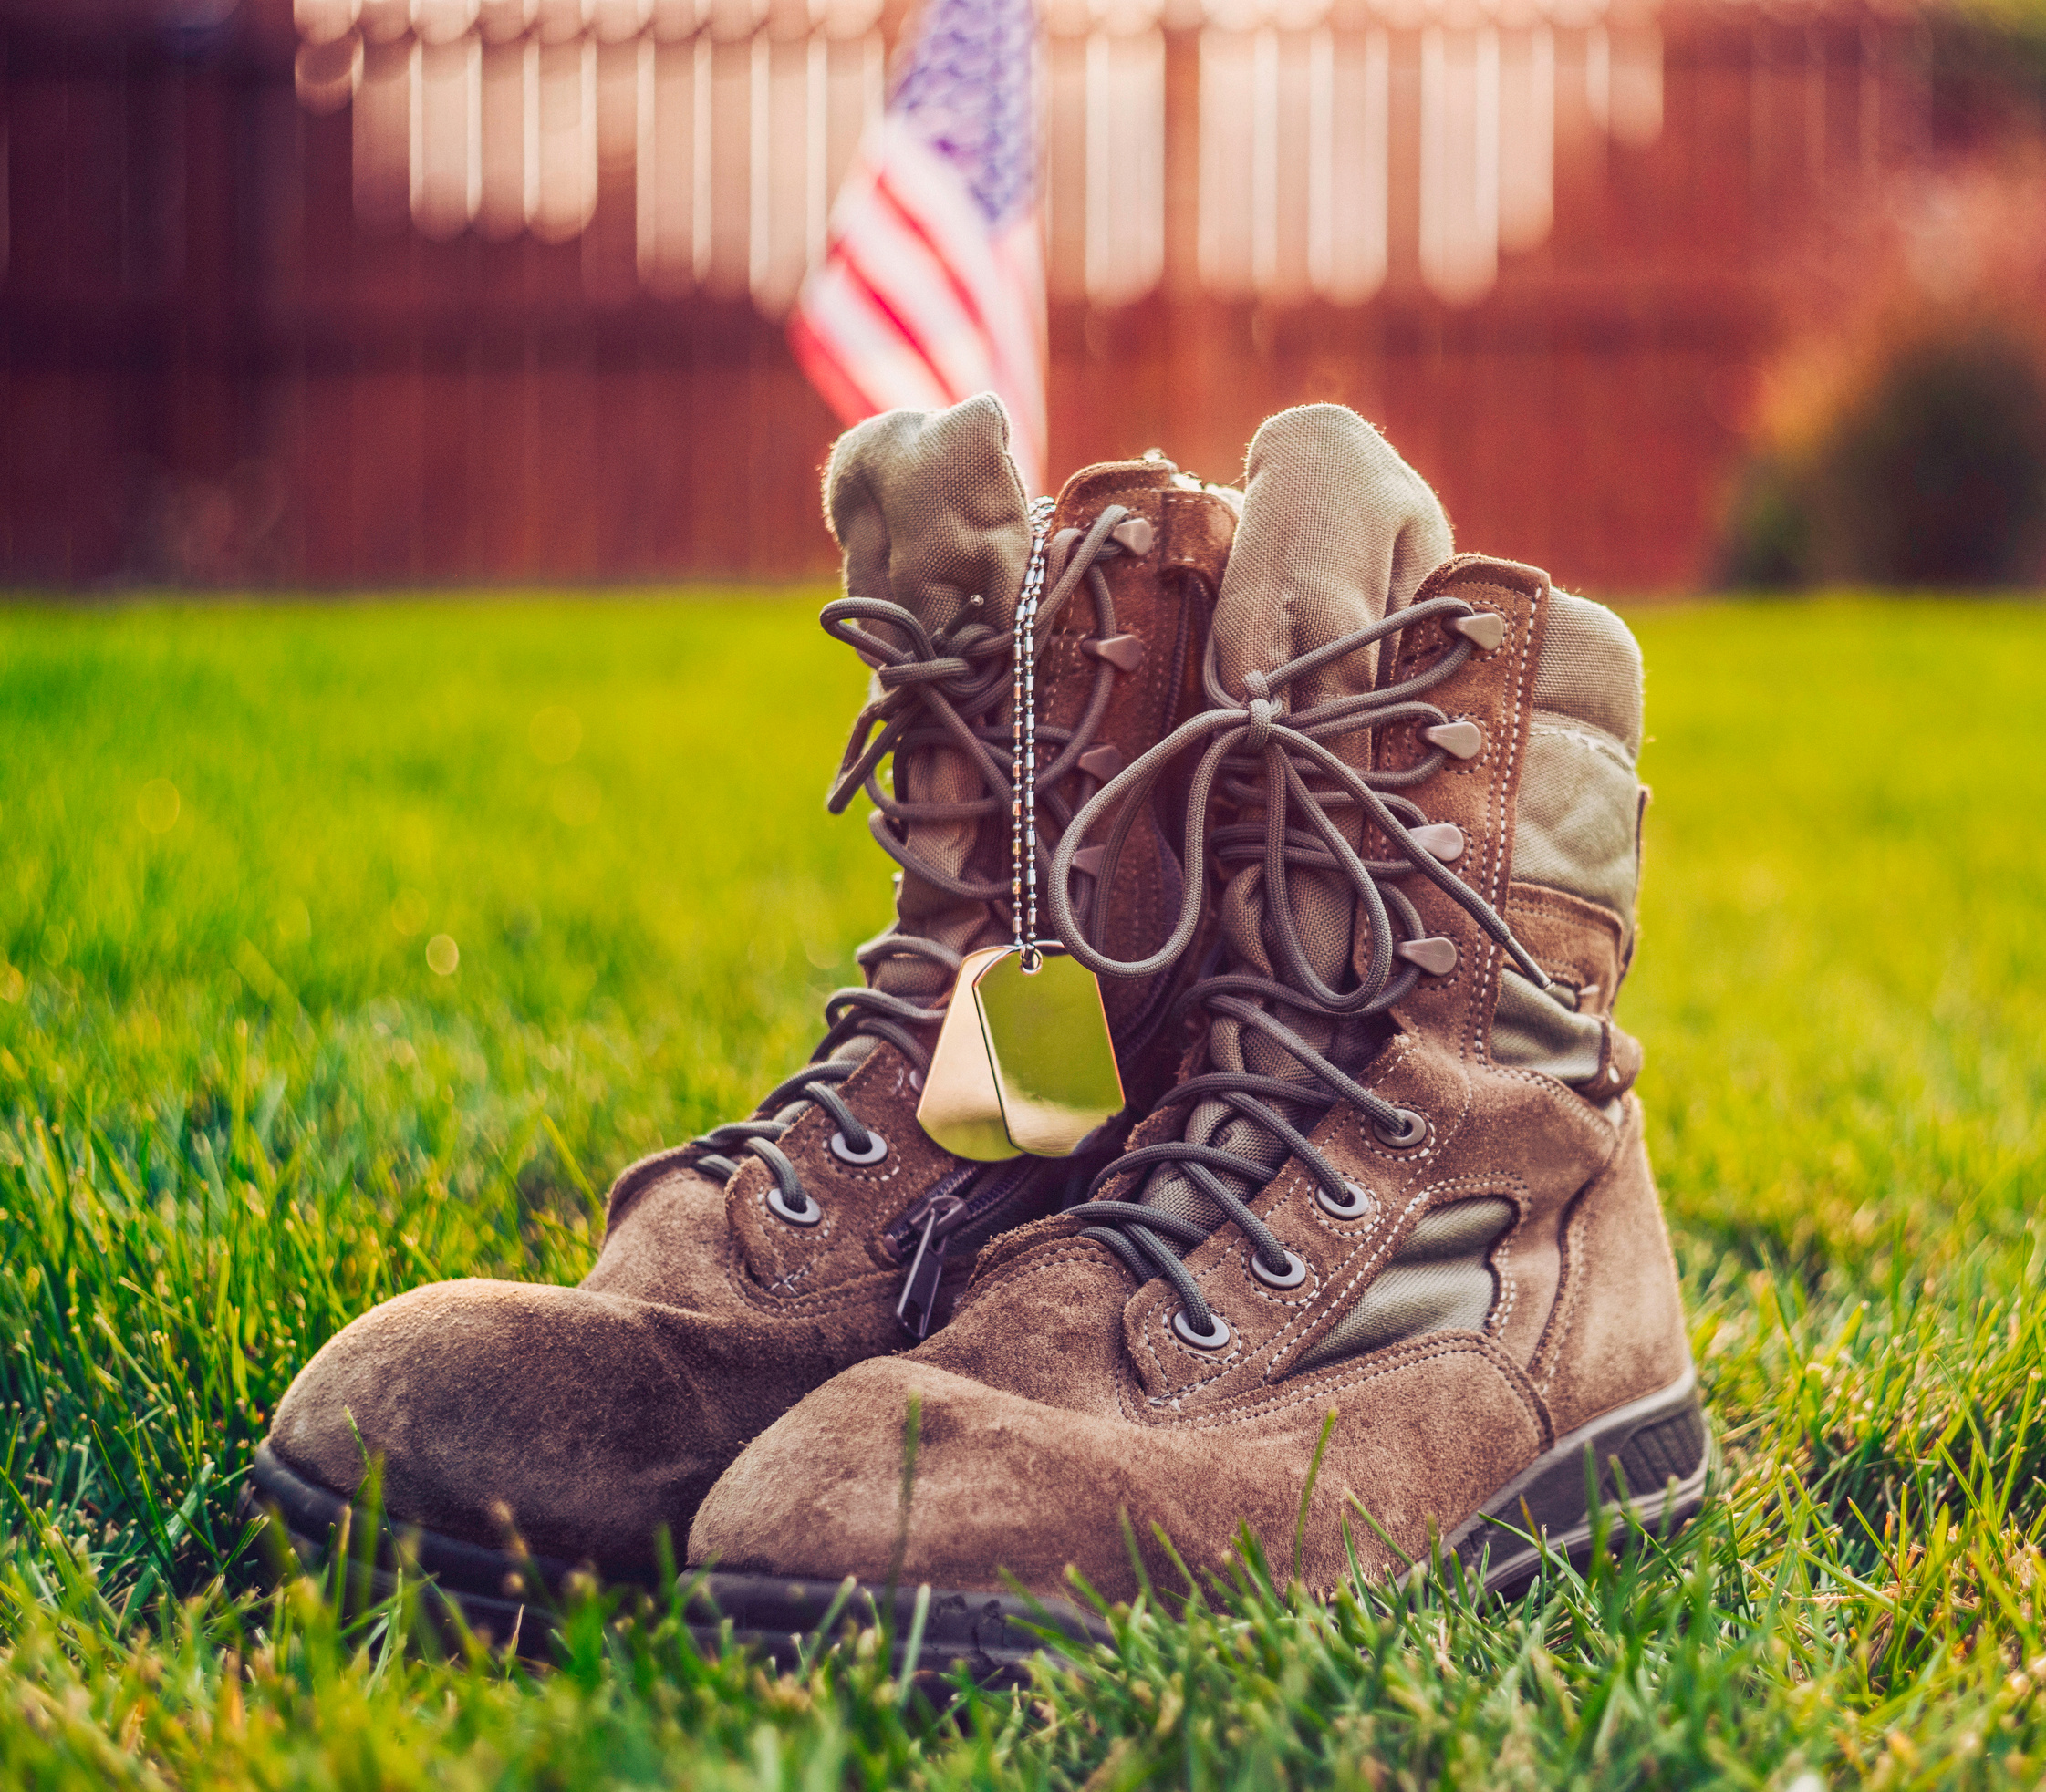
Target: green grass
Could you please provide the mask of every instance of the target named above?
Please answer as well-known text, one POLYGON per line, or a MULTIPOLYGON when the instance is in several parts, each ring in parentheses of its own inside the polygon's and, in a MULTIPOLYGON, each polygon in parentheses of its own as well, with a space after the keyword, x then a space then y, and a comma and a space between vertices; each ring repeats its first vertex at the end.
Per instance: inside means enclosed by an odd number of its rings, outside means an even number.
POLYGON ((617 1629, 582 1610, 548 1673, 403 1642, 403 1611, 342 1619, 308 1582, 264 1599, 227 1572, 239 1477, 289 1376, 323 1339, 372 1302, 430 1278, 473 1273, 574 1279, 593 1258, 611 1168, 740 1111, 808 1051, 819 1001, 886 916, 888 865, 855 817, 828 822, 820 800, 862 685, 858 668, 814 627, 815 594, 607 604, 567 601, 0 614, 0 1786, 1235 1786, 1983 1784, 2046 1775, 2046 1400, 2041 1196, 2046 1194, 2046 611, 2025 605, 1855 601, 1643 611, 1654 742, 1644 941, 1623 1010, 1650 1047, 1644 1093, 1727 1466, 1727 1497, 1668 1558, 1582 1582, 1559 1573, 1510 1610, 1474 1606, 1455 1589, 1303 1604, 1258 1566, 1185 1621, 1143 1608, 1119 1616, 1122 1652, 1046 1671, 1028 1697, 976 1700, 963 1724, 935 1724, 867 1649, 837 1648, 796 1679, 695 1655, 670 1614, 617 1629))

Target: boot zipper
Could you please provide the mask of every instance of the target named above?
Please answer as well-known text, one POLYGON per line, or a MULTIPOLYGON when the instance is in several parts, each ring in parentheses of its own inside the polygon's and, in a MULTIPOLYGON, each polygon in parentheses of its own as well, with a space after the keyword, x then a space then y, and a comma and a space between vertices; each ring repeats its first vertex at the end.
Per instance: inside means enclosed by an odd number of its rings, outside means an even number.
POLYGON ((909 1264, 896 1314, 910 1338, 919 1341, 930 1333, 950 1239, 995 1213, 1030 1185, 1036 1164, 1026 1158, 989 1174, 974 1165, 940 1182, 910 1206, 882 1235, 898 1260, 909 1264), (976 1177, 983 1179, 981 1189, 968 1191, 976 1177))

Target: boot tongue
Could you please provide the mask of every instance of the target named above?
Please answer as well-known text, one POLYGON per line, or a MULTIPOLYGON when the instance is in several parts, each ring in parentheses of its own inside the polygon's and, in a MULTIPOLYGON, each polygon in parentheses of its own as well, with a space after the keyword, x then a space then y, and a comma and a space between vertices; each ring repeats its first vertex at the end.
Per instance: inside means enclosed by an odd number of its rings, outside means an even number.
MULTIPOLYGON (((1212 627, 1217 669, 1225 689, 1242 698, 1248 674, 1271 671, 1291 659, 1407 606, 1424 578, 1452 553, 1449 524, 1431 489, 1368 422, 1342 406, 1319 403, 1283 411, 1262 426, 1249 449, 1244 508, 1223 580, 1212 627)), ((1374 652, 1367 649, 1314 671, 1291 687, 1285 707, 1295 711, 1371 687, 1374 652)))
MULTIPOLYGON (((1405 607, 1427 575, 1451 554, 1450 525, 1432 491, 1371 425, 1345 408, 1324 403, 1283 411, 1262 425, 1248 451, 1246 500, 1211 625, 1215 666, 1221 686, 1240 699, 1254 694, 1250 679, 1405 607)), ((1298 867, 1289 880, 1305 958, 1319 977, 1336 988, 1351 959, 1355 900, 1345 879, 1298 867)), ((1238 868, 1221 895, 1218 914, 1227 954, 1223 969, 1277 977, 1265 937, 1262 865, 1238 868)), ((1262 1032, 1220 1016, 1210 1030, 1208 1068, 1303 1081, 1307 1072, 1262 1032)), ((1189 1113, 1182 1136, 1278 1166, 1285 1145, 1220 1103, 1205 1103, 1189 1113)), ((1373 687, 1376 650, 1365 648, 1318 668, 1285 689, 1283 707, 1293 713, 1373 687)), ((1364 1028, 1289 1010, 1280 1017, 1311 1045, 1342 1061, 1369 1041, 1364 1028)), ((1215 1217, 1207 1201, 1167 1166, 1158 1171, 1145 1198, 1204 1219, 1215 1217)), ((1369 736, 1329 738, 1326 744, 1359 771, 1369 769, 1369 736)), ((1355 844, 1362 826, 1354 810, 1333 812, 1355 844)))
POLYGON ((839 438, 826 474, 826 508, 830 528, 845 553, 845 587, 848 595, 888 598, 913 613, 935 635, 966 616, 971 597, 984 599, 975 616, 1007 629, 1029 554, 1030 537, 1025 491, 1009 451, 1009 421, 999 399, 984 393, 942 411, 894 410, 868 420, 839 438))
MULTIPOLYGON (((844 554, 846 595, 887 599, 911 612, 931 634, 978 624, 1007 634, 1030 553, 1030 529, 1024 487, 1009 451, 1009 421, 998 399, 986 393, 940 411, 897 410, 866 420, 841 438, 833 451, 824 484, 826 517, 844 554)), ((961 898, 905 870, 898 878, 898 928, 964 951, 991 926, 989 905, 961 898)), ((950 877, 1005 875, 1006 832, 969 820, 912 823, 909 842, 915 855, 950 877)), ((970 802, 990 795, 979 770, 957 749, 932 745, 908 753, 903 769, 908 800, 923 804, 970 802)), ((871 974, 872 986, 919 1001, 940 997, 950 980, 936 963, 907 956, 881 960, 871 974)))

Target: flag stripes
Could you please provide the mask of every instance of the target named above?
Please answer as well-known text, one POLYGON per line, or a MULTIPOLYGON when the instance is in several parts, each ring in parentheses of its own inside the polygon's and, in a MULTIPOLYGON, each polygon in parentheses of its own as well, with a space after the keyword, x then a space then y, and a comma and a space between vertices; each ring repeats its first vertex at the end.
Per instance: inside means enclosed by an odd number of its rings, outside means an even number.
MULTIPOLYGON (((917 57, 971 49, 950 88, 950 67, 913 62, 903 89, 915 88, 916 106, 891 108, 859 151, 834 207, 825 257, 805 281, 788 326, 792 351, 818 391, 846 423, 893 408, 939 409, 986 390, 1001 397, 1012 419, 1012 451, 1030 491, 1043 489, 1046 456, 1043 243, 1034 197, 1034 131, 1019 143, 1013 132, 963 149, 932 125, 996 82, 1030 83, 1030 56, 989 55, 988 46, 1016 42, 1018 0, 935 0, 917 57), (1008 214, 991 219, 981 192, 1000 195, 1008 214)), ((988 97, 989 109, 1016 115, 1015 93, 988 97)))

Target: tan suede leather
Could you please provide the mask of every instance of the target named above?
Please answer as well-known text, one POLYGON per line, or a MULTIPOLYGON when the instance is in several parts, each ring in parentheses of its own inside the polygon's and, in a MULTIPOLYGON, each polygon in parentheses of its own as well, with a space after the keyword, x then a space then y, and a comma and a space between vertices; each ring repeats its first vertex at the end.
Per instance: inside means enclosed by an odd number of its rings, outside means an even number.
POLYGON ((1529 1371, 1561 1430, 1577 1428, 1615 1404, 1615 1391, 1667 1385, 1682 1374, 1690 1362, 1674 1262, 1640 1127, 1637 1104, 1631 1103, 1626 1136, 1615 1161, 1572 1205, 1561 1243, 1562 1285, 1529 1371))
MULTIPOLYGON (((602 1256, 579 1290, 471 1280, 414 1290, 358 1320, 321 1349, 280 1403, 269 1443, 286 1467, 327 1489, 352 1496, 372 1455, 384 1460, 383 1497, 393 1519, 494 1547, 508 1519, 538 1553, 630 1572, 652 1565, 660 1527, 680 1545, 699 1499, 742 1445, 807 1392, 858 1362, 906 1342, 895 1313, 905 1269, 897 1224, 918 1199, 973 1168, 934 1145, 917 1125, 918 1069, 887 1037, 857 1037, 837 1096, 888 1148, 878 1163, 852 1164, 831 1148, 836 1122, 812 1104, 775 1141, 822 1217, 794 1225, 769 1206, 777 1178, 765 1159, 732 1146, 736 1173, 719 1175, 700 1145, 661 1153, 626 1171, 612 1190, 602 1256)), ((1053 527, 1085 529, 1113 503, 1151 525, 1151 544, 1098 563, 1115 616, 1109 629, 1087 579, 1054 616, 1039 670, 1040 741, 1058 741, 1095 709, 1094 743, 1127 761, 1150 748, 1198 697, 1198 655, 1235 523, 1231 503, 1156 459, 1089 468, 1067 484, 1053 527), (1088 644, 1105 634, 1137 637, 1142 654, 1110 678, 1088 644)), ((981 616, 1006 630, 1029 541, 1021 487, 1006 463, 1006 420, 983 398, 940 414, 893 413, 851 432, 833 457, 827 507, 847 556, 847 595, 898 603, 934 632, 981 616)), ((1148 938, 1177 894, 1177 818, 1166 813, 1140 832, 1105 907, 1113 938, 1148 938)), ((961 951, 1008 938, 1006 905, 968 896, 912 869, 901 876, 897 931, 961 951)), ((1163 1027, 1177 976, 1109 994, 1131 1095, 1155 1094, 1172 1076, 1185 1043, 1163 1027)), ((970 819, 911 823, 912 844, 948 880, 1007 878, 1007 802, 970 819)), ((898 752, 898 793, 944 803, 980 799, 983 788, 959 748, 940 742, 898 752)), ((940 1006, 947 983, 929 958, 883 955, 868 968, 874 987, 940 1006)), ((1053 1206, 1066 1167, 1043 1164, 1008 1224, 1053 1206)), ((1051 789, 1047 827, 1110 773, 1106 768, 1051 789)), ((1006 674, 989 729, 1007 728, 1006 674)), ((952 1274, 961 1285, 972 1258, 971 1238, 952 1274)), ((927 1051, 938 1029, 912 1028, 927 1051)))
MULTIPOLYGON (((1111 1598, 1138 1590, 1123 1537, 1127 1520, 1152 1579, 1175 1584, 1158 1527, 1196 1570, 1225 1563, 1245 1522, 1277 1565, 1290 1565, 1303 1491, 1324 1421, 1336 1414, 1305 1524, 1304 1581, 1326 1590, 1346 1571, 1344 1524, 1366 1570, 1394 1571, 1464 1523, 1552 1447, 1598 1418, 1684 1384, 1690 1362, 1676 1277, 1641 1139, 1641 1110, 1603 1062, 1591 1093, 1494 1060, 1489 1043, 1506 952, 1462 906, 1420 876, 1404 882, 1431 937, 1455 941, 1455 968, 1422 979, 1392 1010, 1390 1037, 1352 1073, 1372 1093, 1426 1118, 1426 1134, 1404 1150, 1386 1145, 1345 1101, 1324 1114, 1310 1141, 1371 1203, 1361 1217, 1333 1218, 1306 1162, 1290 1155, 1246 1202, 1307 1270, 1299 1286, 1279 1290, 1255 1276, 1245 1232, 1226 1221, 1180 1259, 1230 1335, 1220 1349, 1189 1346, 1173 1329, 1182 1298, 1161 1274, 1134 1287, 1131 1269, 1071 1217, 1051 1217, 989 1244, 950 1326, 909 1354, 865 1362, 805 1397, 743 1452, 700 1507, 689 1559, 730 1572, 879 1579, 891 1571, 954 1590, 998 1590, 1008 1573, 1044 1596, 1064 1593, 1068 1564, 1111 1598), (1495 1291, 1481 1330, 1445 1329, 1303 1369, 1429 1216, 1484 1197, 1511 1216, 1487 1257, 1495 1291), (906 1412, 920 1407, 916 1479, 905 1548, 898 1492, 906 1412)), ((1509 922, 1526 921, 1528 949, 1605 1020, 1621 969, 1621 926, 1599 905, 1513 882, 1511 851, 1551 587, 1535 569, 1464 555, 1432 572, 1410 601, 1451 597, 1504 622, 1503 639, 1427 692, 1430 704, 1482 730, 1483 749, 1405 789, 1432 822, 1461 828, 1456 873, 1509 922)), ((1460 637, 1430 621, 1404 631, 1376 676, 1385 689, 1451 654, 1460 637)), ((1377 737, 1378 771, 1418 765, 1429 749, 1404 724, 1377 737)), ((1133 1134, 1129 1148, 1182 1137, 1184 1111, 1158 1113, 1133 1134)), ((1310 623, 1271 652, 1298 653, 1321 644, 1310 623)), ((1396 856, 1374 828, 1363 841, 1365 858, 1396 856)), ((1260 500, 1253 471, 1245 539, 1260 500)))

